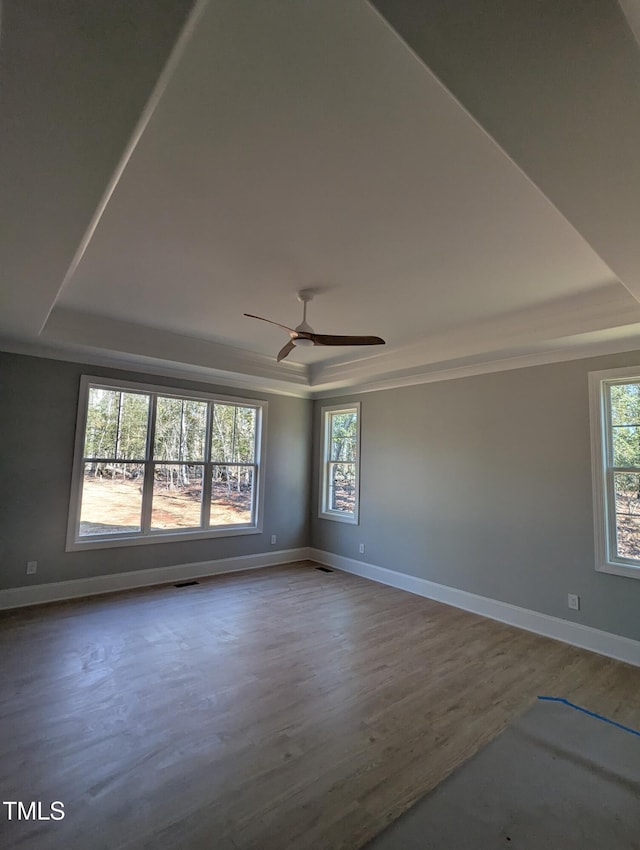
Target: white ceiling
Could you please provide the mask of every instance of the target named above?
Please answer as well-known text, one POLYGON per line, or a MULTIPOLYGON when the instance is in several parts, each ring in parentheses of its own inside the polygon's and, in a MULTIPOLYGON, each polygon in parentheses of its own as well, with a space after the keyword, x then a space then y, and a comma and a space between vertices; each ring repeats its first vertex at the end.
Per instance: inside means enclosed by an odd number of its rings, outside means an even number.
MULTIPOLYGON (((0 48, 13 134, 2 140, 9 201, 20 202, 11 240, 1 242, 2 277, 1 347, 88 359, 101 357, 170 374, 182 372, 301 394, 388 385, 487 368, 640 346, 640 255, 635 224, 640 225, 640 172, 631 151, 640 149, 640 62, 640 50, 619 7, 614 2, 597 21, 619 72, 609 71, 595 102, 606 109, 611 132, 621 127, 638 136, 613 150, 593 142, 571 149, 565 171, 540 150, 552 147, 555 118, 551 81, 544 80, 550 123, 545 125, 531 80, 531 56, 510 60, 509 87, 524 79, 520 92, 499 91, 514 114, 513 124, 488 92, 473 39, 443 3, 422 4, 439 24, 438 41, 424 37, 429 20, 412 24, 416 3, 376 3, 402 36, 366 0, 220 0, 196 3, 184 28, 186 3, 164 2, 161 27, 148 7, 139 27, 154 48, 143 62, 131 32, 115 15, 85 43, 87 9, 54 12, 53 31, 73 47, 66 60, 65 94, 46 77, 57 45, 40 36, 38 63, 26 52, 38 27, 25 11, 8 15, 0 48), (318 333, 381 334, 386 348, 299 348, 281 365, 273 357, 287 339, 282 330, 242 317, 248 311, 294 326, 301 320, 296 289, 316 289, 308 319, 318 333), (53 145, 35 144, 22 116, 53 135, 53 145), (594 211, 594 199, 608 194, 624 195, 625 205, 594 211), (527 99, 536 104, 537 126, 527 125, 527 99), (95 56, 101 71, 86 78, 95 56), (64 140, 76 140, 72 158, 64 140)), ((580 55, 586 22, 567 20, 561 34, 571 55, 580 55)), ((595 107, 582 97, 566 116, 569 126, 595 107)), ((540 28, 535 61, 559 45, 540 28)), ((490 55, 514 49, 513 26, 490 55)), ((11 206, 0 200, 0 210, 11 218, 11 206)), ((495 70, 487 60, 487 78, 495 82, 495 70)), ((564 108, 569 96, 557 80, 564 108)))

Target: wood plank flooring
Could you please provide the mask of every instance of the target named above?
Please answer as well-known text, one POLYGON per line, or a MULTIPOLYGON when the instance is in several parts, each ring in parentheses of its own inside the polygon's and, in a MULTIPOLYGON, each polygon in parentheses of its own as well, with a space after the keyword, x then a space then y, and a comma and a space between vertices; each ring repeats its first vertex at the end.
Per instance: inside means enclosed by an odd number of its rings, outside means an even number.
POLYGON ((559 695, 639 729, 640 725, 640 669, 339 572, 323 573, 308 562, 210 579, 188 588, 161 587, 10 612, 1 618, 0 800, 64 801, 65 819, 57 822, 8 822, 4 806, 0 812, 0 846, 41 850, 170 850, 334 850, 359 848, 491 738, 540 693, 559 695))

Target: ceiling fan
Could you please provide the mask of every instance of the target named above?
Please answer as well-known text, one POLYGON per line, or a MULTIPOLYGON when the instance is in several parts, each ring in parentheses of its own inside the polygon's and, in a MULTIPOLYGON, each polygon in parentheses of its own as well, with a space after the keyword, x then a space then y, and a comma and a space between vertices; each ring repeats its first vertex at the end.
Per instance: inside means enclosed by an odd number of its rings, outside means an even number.
POLYGON ((262 317, 245 313, 245 316, 261 320, 277 326, 287 331, 291 338, 280 351, 277 356, 277 362, 281 361, 288 356, 295 347, 316 345, 329 346, 364 345, 378 345, 385 344, 384 340, 377 336, 337 335, 316 334, 306 320, 307 310, 307 305, 313 298, 314 293, 310 290, 302 290, 297 293, 298 300, 303 303, 303 316, 302 321, 295 329, 262 317))

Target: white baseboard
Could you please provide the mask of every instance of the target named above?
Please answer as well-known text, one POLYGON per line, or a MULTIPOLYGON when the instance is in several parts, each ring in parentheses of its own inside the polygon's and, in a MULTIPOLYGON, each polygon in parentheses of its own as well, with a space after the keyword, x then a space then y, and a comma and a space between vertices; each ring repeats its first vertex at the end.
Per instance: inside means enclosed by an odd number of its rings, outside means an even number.
POLYGON ((298 548, 199 562, 66 581, 0 590, 0 609, 8 609, 118 591, 200 578, 226 573, 259 568, 297 561, 309 559, 309 547, 298 548))
POLYGON ((514 626, 571 644, 640 667, 640 641, 635 640, 489 598, 406 574, 321 550, 310 548, 308 557, 322 564, 459 608, 514 626))
POLYGON ((175 582, 311 559, 322 564, 431 599, 635 665, 640 667, 640 642, 621 636, 413 576, 310 547, 292 549, 207 561, 44 584, 0 590, 0 610, 113 592, 123 590, 175 582))

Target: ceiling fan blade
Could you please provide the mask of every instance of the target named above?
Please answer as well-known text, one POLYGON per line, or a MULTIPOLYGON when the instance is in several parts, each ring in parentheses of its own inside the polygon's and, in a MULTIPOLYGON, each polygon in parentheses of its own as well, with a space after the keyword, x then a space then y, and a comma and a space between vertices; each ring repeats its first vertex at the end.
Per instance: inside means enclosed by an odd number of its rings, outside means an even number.
POLYGON ((279 362, 286 358, 295 347, 295 343, 291 339, 280 351, 277 356, 277 362, 279 362))
POLYGON ((243 316, 249 317, 263 321, 277 326, 291 333, 295 333, 295 330, 289 327, 271 320, 256 315, 244 313, 243 316))
POLYGON ((312 333, 308 335, 315 345, 378 345, 385 344, 384 340, 377 336, 360 336, 338 335, 329 335, 312 333))

